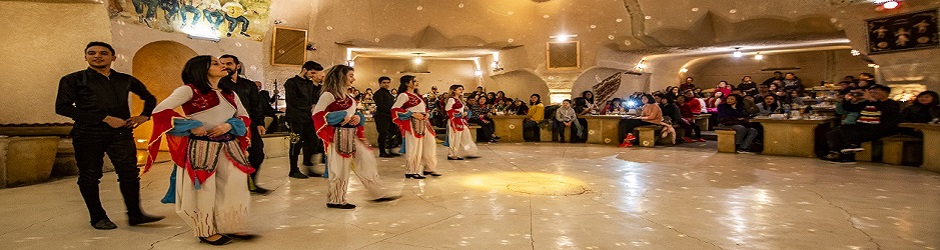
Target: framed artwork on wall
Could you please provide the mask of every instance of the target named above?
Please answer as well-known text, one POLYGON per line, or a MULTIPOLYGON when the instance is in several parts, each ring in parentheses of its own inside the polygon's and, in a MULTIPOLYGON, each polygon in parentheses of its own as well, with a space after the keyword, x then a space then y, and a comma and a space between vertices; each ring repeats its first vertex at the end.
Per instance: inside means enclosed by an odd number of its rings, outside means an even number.
POLYGON ((275 27, 271 51, 271 64, 279 66, 302 66, 306 59, 307 30, 279 27, 275 27))
POLYGON ((548 69, 580 69, 580 43, 577 41, 568 41, 566 42, 548 42, 546 46, 546 64, 548 69))
POLYGON ((887 17, 866 20, 868 40, 869 54, 878 54, 913 50, 931 48, 937 48, 940 44, 940 38, 938 38, 938 32, 937 9, 909 13, 887 17))

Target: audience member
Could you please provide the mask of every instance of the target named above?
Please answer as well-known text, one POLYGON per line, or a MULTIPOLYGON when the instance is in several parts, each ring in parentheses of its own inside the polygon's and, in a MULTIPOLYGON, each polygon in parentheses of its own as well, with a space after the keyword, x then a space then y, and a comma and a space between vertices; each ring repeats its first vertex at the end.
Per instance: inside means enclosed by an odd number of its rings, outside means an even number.
POLYGON ((830 153, 822 158, 835 163, 851 164, 855 162, 854 153, 865 150, 859 146, 863 142, 872 141, 897 133, 897 125, 900 121, 900 104, 888 98, 891 88, 883 85, 872 85, 867 93, 860 97, 851 94, 845 96, 842 105, 845 110, 851 112, 859 112, 859 117, 856 124, 844 125, 835 128, 826 135, 830 153), (862 100, 856 103, 854 99, 862 100))
POLYGON ((718 108, 718 117, 719 127, 729 128, 736 131, 736 135, 735 142, 738 153, 751 153, 751 145, 758 135, 758 130, 754 128, 749 128, 750 124, 748 124, 749 115, 740 102, 742 97, 738 95, 732 95, 726 98, 726 103, 720 104, 718 108))

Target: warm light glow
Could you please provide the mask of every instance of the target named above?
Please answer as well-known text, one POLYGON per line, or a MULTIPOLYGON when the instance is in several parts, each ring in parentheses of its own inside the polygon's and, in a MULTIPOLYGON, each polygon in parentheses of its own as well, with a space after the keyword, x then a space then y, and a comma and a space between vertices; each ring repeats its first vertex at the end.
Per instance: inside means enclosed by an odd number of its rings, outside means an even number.
POLYGON ((144 143, 148 140, 144 139, 137 139, 136 141, 139 143, 144 143))
POLYGON ((733 57, 738 58, 743 57, 743 53, 739 51, 736 51, 733 53, 733 57))
POLYGON ((468 176, 458 181, 464 186, 471 188, 482 190, 495 190, 512 191, 529 194, 546 195, 570 195, 582 193, 587 190, 582 187, 587 183, 575 178, 552 174, 527 172, 528 173, 516 172, 504 172, 502 171, 477 174, 468 176))
POLYGON ((355 66, 355 62, 353 60, 349 60, 348 62, 347 60, 347 66, 351 67, 355 67, 354 64, 355 66))
POLYGON ((474 73, 475 76, 481 76, 483 75, 482 71, 478 70, 477 69, 474 73))
POLYGON ((852 49, 850 53, 854 56, 860 56, 861 54, 861 52, 857 50, 852 49))
POLYGON ((687 68, 683 68, 678 71, 681 73, 685 73, 689 71, 687 68))
POLYGON ((559 35, 551 36, 549 38, 559 42, 565 42, 569 41, 573 38, 579 37, 577 36, 579 35, 560 34, 559 35))
POLYGON ((898 7, 899 5, 899 3, 895 1, 887 1, 889 2, 885 2, 882 6, 886 9, 894 9, 898 7))
POLYGON ((420 57, 418 57, 413 60, 414 64, 421 64, 423 63, 423 59, 420 57))
POLYGON ((757 60, 762 60, 764 59, 764 55, 762 55, 759 53, 755 55, 754 59, 757 60))
POLYGON ((640 69, 644 69, 648 66, 647 65, 643 63, 638 63, 640 64, 637 64, 636 68, 640 69))

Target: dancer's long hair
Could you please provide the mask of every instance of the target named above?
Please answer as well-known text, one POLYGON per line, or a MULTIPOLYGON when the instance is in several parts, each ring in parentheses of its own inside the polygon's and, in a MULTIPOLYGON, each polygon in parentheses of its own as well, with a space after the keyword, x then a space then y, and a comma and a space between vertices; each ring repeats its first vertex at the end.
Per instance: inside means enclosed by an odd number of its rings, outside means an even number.
POLYGON ((327 74, 320 94, 329 92, 338 100, 344 99, 347 94, 347 84, 349 79, 347 77, 348 72, 354 71, 354 68, 344 65, 334 65, 327 74))

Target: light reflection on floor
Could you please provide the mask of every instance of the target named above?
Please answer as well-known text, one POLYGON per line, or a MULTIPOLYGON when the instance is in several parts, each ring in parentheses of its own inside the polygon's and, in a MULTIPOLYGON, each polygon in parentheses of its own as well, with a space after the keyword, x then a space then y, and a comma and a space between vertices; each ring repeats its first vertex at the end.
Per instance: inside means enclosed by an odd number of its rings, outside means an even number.
MULTIPOLYGON (((360 207, 350 211, 325 208, 326 179, 287 179, 286 158, 268 158, 261 171, 260 185, 276 190, 268 196, 253 196, 251 230, 263 237, 251 242, 235 242, 226 249, 420 249, 424 248, 505 249, 600 249, 623 248, 682 249, 937 249, 940 241, 940 175, 916 169, 867 164, 846 167, 827 164, 817 160, 749 155, 717 154, 708 149, 685 148, 625 149, 603 146, 539 143, 481 145, 483 158, 464 161, 448 161, 440 154, 439 172, 445 176, 423 180, 404 180, 403 159, 380 159, 380 173, 387 186, 404 197, 391 203, 370 203, 356 177, 351 179, 349 199, 360 207)), ((112 231, 91 230, 73 178, 20 188, 0 189, 0 244, 5 249, 187 249, 211 247, 197 242, 170 206, 158 203, 166 190, 170 164, 164 162, 142 177, 143 203, 147 212, 169 216, 166 221, 143 227, 127 227, 114 173, 107 173, 101 186, 104 205, 120 228, 112 231)))

